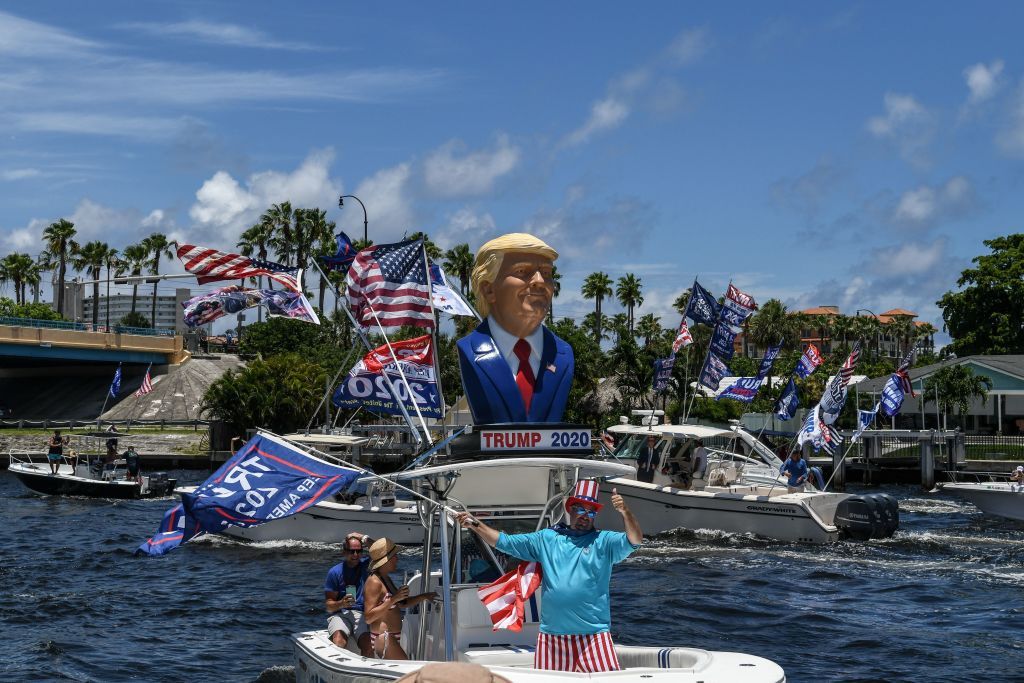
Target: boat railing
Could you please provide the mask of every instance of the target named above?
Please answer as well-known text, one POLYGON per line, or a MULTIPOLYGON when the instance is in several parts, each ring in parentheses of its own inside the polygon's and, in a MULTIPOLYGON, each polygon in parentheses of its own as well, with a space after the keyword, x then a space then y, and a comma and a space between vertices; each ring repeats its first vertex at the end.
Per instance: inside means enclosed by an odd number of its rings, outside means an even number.
POLYGON ((983 471, 958 471, 960 472, 949 471, 950 483, 1002 483, 1013 484, 1017 483, 1009 480, 1010 473, 1005 472, 983 471))

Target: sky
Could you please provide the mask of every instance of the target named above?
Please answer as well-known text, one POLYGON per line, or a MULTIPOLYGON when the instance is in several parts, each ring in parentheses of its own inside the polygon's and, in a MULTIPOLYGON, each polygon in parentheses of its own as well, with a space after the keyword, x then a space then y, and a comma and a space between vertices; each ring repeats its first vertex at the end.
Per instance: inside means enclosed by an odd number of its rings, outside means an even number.
MULTIPOLYGON (((1024 202, 1024 58, 1018 44, 1024 5, 997 1, 979 8, 943 3, 644 3, 629 10, 611 2, 433 3, 71 2, 0 2, 0 253, 41 251, 41 230, 60 217, 75 222, 81 241, 100 239, 119 249, 158 230, 182 242, 229 249, 273 202, 321 208, 354 238, 363 236, 363 212, 351 201, 338 208, 339 194, 356 194, 367 206, 370 238, 381 244, 422 229, 444 248, 466 241, 474 251, 489 238, 514 230, 537 234, 560 252, 561 291, 554 314, 580 319, 594 307, 580 295, 581 280, 593 271, 637 275, 643 283, 643 313, 655 313, 667 328, 679 323, 670 303, 696 278, 719 296, 730 281, 762 301, 779 297, 791 310, 835 304, 845 313, 906 308, 942 329, 937 301, 990 238, 1021 231, 1024 202)), ((162 283, 167 293, 184 281, 162 283)))

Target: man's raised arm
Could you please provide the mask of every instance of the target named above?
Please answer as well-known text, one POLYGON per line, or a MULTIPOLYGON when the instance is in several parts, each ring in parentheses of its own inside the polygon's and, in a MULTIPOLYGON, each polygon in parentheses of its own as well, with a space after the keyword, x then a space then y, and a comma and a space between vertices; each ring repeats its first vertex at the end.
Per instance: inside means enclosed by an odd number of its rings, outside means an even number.
POLYGON ((500 532, 490 527, 484 523, 474 518, 466 512, 461 512, 456 515, 456 519, 462 527, 470 529, 475 533, 486 543, 491 547, 495 546, 499 538, 500 532))

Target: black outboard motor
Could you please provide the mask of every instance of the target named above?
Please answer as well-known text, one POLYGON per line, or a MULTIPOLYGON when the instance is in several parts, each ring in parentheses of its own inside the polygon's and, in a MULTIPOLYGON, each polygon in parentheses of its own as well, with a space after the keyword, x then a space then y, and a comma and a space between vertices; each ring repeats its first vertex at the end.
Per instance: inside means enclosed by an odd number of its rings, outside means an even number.
POLYGON ((158 497, 169 495, 173 489, 176 480, 169 479, 166 472, 153 472, 149 474, 149 493, 151 496, 158 497))
POLYGON ((887 538, 893 535, 899 524, 899 514, 898 503, 893 497, 886 494, 863 494, 848 497, 840 502, 836 509, 834 522, 844 538, 859 541, 863 541, 875 538, 887 538))

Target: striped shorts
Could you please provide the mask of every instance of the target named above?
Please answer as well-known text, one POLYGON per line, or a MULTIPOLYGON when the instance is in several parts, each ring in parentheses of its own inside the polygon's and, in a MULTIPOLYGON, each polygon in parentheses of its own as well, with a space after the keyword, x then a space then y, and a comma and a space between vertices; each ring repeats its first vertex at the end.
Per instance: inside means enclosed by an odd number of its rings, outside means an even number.
POLYGON ((607 671, 616 671, 620 669, 610 632, 579 635, 556 635, 542 633, 538 634, 534 665, 536 669, 591 673, 607 671))

